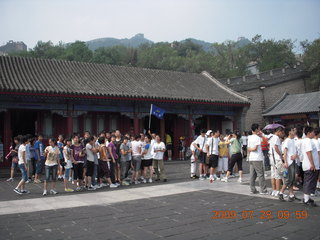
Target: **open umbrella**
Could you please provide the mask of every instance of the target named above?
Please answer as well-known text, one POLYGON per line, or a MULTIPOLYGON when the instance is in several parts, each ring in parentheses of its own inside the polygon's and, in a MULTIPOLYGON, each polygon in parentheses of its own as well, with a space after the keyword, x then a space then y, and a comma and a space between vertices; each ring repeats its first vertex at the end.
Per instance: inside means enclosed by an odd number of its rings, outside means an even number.
POLYGON ((283 125, 275 123, 271 124, 269 124, 264 127, 263 130, 270 130, 275 129, 281 127, 281 128, 285 128, 283 125))

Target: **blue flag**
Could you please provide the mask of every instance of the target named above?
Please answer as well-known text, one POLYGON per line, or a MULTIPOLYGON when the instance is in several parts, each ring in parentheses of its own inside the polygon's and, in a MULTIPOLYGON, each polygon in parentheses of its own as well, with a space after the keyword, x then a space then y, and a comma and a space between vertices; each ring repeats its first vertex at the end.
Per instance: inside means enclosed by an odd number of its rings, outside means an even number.
POLYGON ((162 119, 165 112, 166 111, 152 104, 151 105, 150 114, 154 115, 155 116, 160 119, 162 119))

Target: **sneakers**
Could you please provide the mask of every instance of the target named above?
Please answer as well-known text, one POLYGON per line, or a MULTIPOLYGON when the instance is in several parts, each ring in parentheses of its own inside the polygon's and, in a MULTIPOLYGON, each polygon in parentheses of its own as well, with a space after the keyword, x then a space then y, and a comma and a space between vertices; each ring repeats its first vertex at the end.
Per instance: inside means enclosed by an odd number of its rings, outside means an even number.
POLYGON ((152 179, 150 178, 148 182, 151 183, 152 183, 152 179))
POLYGON ((307 201, 303 200, 303 204, 314 207, 317 207, 317 204, 313 201, 315 200, 310 199, 307 201))
POLYGON ((202 176, 200 176, 199 180, 204 180, 206 179, 202 176))
POLYGON ((82 191, 82 188, 81 187, 77 187, 76 190, 78 192, 82 191))
POLYGON ((110 188, 117 188, 119 186, 115 184, 110 184, 110 188))
POLYGON ((31 180, 33 179, 28 179, 26 182, 27 184, 33 181, 31 180))
POLYGON ((255 194, 260 193, 256 190, 252 191, 250 191, 250 194, 255 194))
POLYGON ((33 183, 40 184, 41 182, 41 180, 37 179, 33 181, 35 182, 33 183))
POLYGON ((10 178, 5 181, 9 182, 13 182, 15 180, 12 178, 10 178))
POLYGON ((242 183, 243 182, 242 178, 238 178, 240 179, 236 180, 240 183, 242 183))
POLYGON ((284 198, 284 196, 281 192, 279 195, 279 200, 283 202, 285 201, 284 198))
POLYGON ((298 201, 301 201, 301 199, 300 199, 295 196, 291 197, 289 195, 288 201, 291 202, 296 201, 294 200, 298 201))
POLYGON ((72 180, 72 177, 69 177, 69 182, 73 181, 72 180))
POLYGON ((273 190, 271 194, 271 196, 275 196, 275 195, 277 191, 275 190, 273 190))
POLYGON ((43 192, 43 196, 46 196, 47 194, 47 190, 44 190, 43 192))
POLYGON ((55 195, 59 193, 53 189, 51 189, 50 192, 50 194, 55 195))
POLYGON ((101 189, 103 187, 107 187, 107 184, 103 183, 100 184, 101 189))
POLYGON ((129 186, 130 184, 126 181, 122 181, 122 185, 125 186, 129 186))
POLYGON ((225 177, 221 179, 221 182, 228 182, 228 178, 226 177, 225 177))
POLYGON ((23 194, 30 194, 30 191, 24 189, 24 190, 19 191, 23 194))
POLYGON ((13 191, 19 195, 22 195, 22 193, 19 189, 15 188, 13 191))
POLYGON ((136 186, 137 184, 141 184, 140 183, 139 181, 135 181, 136 186))
POLYGON ((235 178, 235 176, 236 175, 233 174, 229 175, 229 178, 235 178))
POLYGON ((143 183, 147 183, 147 180, 145 179, 143 179, 143 183))
POLYGON ((92 191, 96 190, 96 188, 92 186, 91 186, 87 188, 87 190, 92 191))
POLYGON ((74 192, 74 190, 69 188, 65 188, 65 192, 74 192))

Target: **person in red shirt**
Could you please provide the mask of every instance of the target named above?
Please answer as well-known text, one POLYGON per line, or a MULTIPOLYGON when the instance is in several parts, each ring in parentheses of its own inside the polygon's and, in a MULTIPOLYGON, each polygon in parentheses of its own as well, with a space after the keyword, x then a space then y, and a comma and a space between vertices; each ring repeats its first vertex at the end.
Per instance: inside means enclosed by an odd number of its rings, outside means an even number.
POLYGON ((266 170, 269 170, 270 168, 270 162, 268 154, 269 151, 269 147, 268 138, 264 136, 261 136, 262 142, 261 141, 261 146, 264 156, 264 165, 266 170))

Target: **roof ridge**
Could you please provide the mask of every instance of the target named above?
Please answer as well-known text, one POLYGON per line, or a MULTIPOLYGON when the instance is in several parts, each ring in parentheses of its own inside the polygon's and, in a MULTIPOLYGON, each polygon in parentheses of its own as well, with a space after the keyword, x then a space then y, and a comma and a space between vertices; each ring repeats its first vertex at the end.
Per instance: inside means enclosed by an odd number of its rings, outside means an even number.
POLYGON ((271 106, 263 111, 262 112, 263 114, 267 114, 265 113, 269 112, 282 102, 288 95, 291 95, 287 92, 286 92, 280 97, 282 98, 280 98, 271 106))
POLYGON ((215 84, 219 87, 223 89, 232 95, 241 99, 241 100, 249 102, 250 98, 242 94, 237 92, 226 86, 206 71, 202 71, 201 74, 209 79, 215 84))

